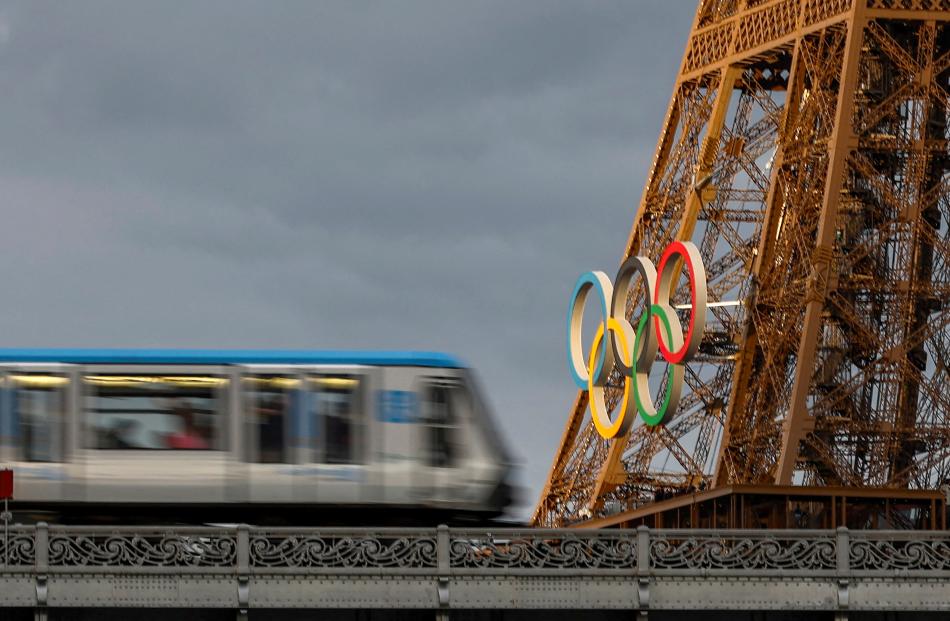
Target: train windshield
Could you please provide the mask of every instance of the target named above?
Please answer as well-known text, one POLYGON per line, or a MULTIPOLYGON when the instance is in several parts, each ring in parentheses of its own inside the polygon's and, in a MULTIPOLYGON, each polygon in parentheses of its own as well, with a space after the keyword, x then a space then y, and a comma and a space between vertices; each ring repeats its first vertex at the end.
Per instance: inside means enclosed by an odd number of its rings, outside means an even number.
POLYGON ((100 374, 84 376, 87 447, 106 450, 223 450, 225 410, 224 397, 227 378, 207 375, 139 375, 100 374))

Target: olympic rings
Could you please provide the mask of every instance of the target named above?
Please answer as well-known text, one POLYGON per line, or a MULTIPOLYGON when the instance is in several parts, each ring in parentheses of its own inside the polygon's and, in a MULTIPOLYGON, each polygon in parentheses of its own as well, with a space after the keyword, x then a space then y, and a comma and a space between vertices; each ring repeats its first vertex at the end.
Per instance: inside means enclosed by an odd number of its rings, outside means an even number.
POLYGON ((567 338, 569 370, 576 386, 589 392, 592 420, 599 433, 607 439, 626 433, 632 423, 635 410, 648 426, 667 423, 677 410, 685 377, 684 364, 696 354, 702 339, 707 315, 706 274, 698 248, 691 242, 674 241, 663 253, 658 270, 647 257, 630 257, 622 264, 612 285, 605 273, 598 271, 584 273, 575 285, 568 311, 567 338), (680 266, 680 261, 684 262, 689 278, 691 297, 691 310, 685 336, 678 317, 669 300, 680 266), (596 293, 603 319, 598 326, 589 355, 584 359, 582 349, 582 320, 588 298, 592 291, 596 293), (635 329, 626 318, 626 303, 634 278, 639 275, 647 292, 647 306, 635 329), (623 396, 615 420, 611 421, 603 395, 607 380, 615 368, 624 378, 623 396), (658 352, 668 364, 666 388, 659 409, 654 406, 648 380, 658 352))

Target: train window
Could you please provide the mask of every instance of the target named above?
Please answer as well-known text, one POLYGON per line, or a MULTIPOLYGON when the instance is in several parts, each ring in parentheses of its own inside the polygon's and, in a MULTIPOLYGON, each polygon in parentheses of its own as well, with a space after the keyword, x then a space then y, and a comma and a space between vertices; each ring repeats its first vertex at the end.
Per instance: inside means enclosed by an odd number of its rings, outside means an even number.
POLYGON ((242 383, 244 390, 245 408, 248 424, 248 441, 252 444, 251 461, 258 463, 292 463, 291 456, 286 439, 291 417, 292 392, 299 384, 299 379, 278 375, 254 375, 242 377, 242 383))
POLYGON ((66 404, 66 391, 70 382, 66 376, 41 373, 18 373, 9 376, 11 386, 14 391, 11 405, 20 436, 20 458, 25 461, 38 462, 59 461, 62 457, 62 445, 66 404))
POLYGON ((84 376, 87 444, 90 448, 109 450, 224 450, 225 390, 227 378, 204 375, 138 375, 101 374, 84 376))
POLYGON ((360 383, 360 378, 352 376, 315 376, 308 379, 312 388, 311 410, 310 415, 312 422, 315 462, 338 464, 360 463, 362 458, 359 448, 362 435, 363 422, 360 383))
POLYGON ((433 382, 426 387, 424 400, 422 423, 425 429, 428 465, 435 467, 453 467, 458 460, 459 450, 457 437, 461 416, 460 408, 464 397, 464 388, 459 384, 444 382, 433 382))

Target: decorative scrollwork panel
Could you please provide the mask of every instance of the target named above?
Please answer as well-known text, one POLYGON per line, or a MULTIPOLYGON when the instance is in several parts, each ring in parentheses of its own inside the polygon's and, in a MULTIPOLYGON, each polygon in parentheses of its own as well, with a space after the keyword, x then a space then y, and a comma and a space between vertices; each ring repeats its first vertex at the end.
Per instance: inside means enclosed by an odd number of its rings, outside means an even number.
POLYGON ((772 569, 834 569, 836 565, 836 541, 830 537, 789 538, 775 537, 765 537, 693 536, 684 538, 664 535, 652 539, 650 553, 651 567, 661 569, 720 569, 743 570, 772 569))
POLYGON ((850 551, 850 569, 861 570, 950 570, 950 541, 937 539, 893 540, 873 539, 858 539, 851 542, 850 551))
POLYGON ((35 562, 35 540, 32 532, 11 532, 6 540, 0 530, 0 566, 6 565, 11 566, 20 566, 33 565, 35 562))
POLYGON ((96 532, 80 533, 51 532, 49 539, 49 566, 112 566, 133 567, 148 566, 171 567, 229 567, 235 565, 236 553, 236 539, 234 534, 214 533, 193 534, 168 532, 142 533, 108 533, 96 532))
POLYGON ((485 534, 453 537, 450 544, 450 565, 454 568, 549 569, 571 568, 576 569, 624 569, 636 567, 636 534, 595 534, 573 535, 569 532, 563 535, 519 533, 515 535, 486 536, 485 534))
POLYGON ((437 566, 436 540, 433 535, 409 535, 389 536, 369 534, 325 535, 315 534, 293 535, 266 534, 252 535, 250 542, 250 564, 254 567, 321 568, 433 568, 437 566))

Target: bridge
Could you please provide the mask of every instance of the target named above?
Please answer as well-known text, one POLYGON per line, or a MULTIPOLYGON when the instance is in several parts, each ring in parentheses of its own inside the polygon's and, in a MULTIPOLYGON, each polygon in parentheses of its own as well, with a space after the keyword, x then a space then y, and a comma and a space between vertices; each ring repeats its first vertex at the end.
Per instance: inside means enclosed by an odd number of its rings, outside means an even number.
POLYGON ((179 609, 177 616, 216 611, 225 618, 267 618, 280 608, 284 618, 312 618, 313 610, 372 611, 370 618, 498 619, 487 611, 522 611, 520 619, 560 611, 584 611, 585 618, 613 618, 618 610, 658 618, 690 618, 686 611, 822 611, 859 620, 866 611, 950 611, 950 531, 761 530, 553 529, 492 529, 478 528, 384 529, 212 527, 95 527, 40 525, 11 527, 0 550, 0 607, 37 619, 72 618, 82 610, 87 618, 106 618, 127 609, 179 609), (312 611, 308 617, 293 617, 293 611, 312 611))

